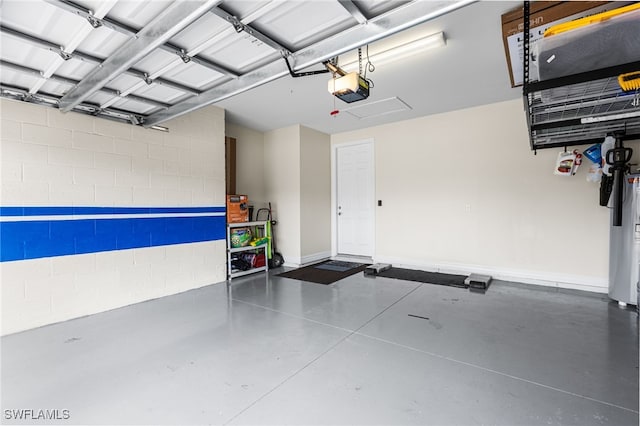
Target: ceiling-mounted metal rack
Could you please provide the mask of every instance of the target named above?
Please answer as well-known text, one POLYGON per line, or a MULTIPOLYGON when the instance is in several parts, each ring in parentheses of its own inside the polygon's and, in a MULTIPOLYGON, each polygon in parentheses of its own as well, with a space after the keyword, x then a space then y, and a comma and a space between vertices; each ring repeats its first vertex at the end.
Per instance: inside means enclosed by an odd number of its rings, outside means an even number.
POLYGON ((523 45, 523 96, 529 132, 531 150, 559 147, 586 145, 601 142, 607 134, 615 134, 624 139, 640 139, 640 96, 637 92, 626 92, 621 89, 617 80, 618 75, 640 70, 640 60, 618 65, 561 77, 539 81, 530 81, 530 13, 529 2, 525 0, 523 19, 524 28, 523 45))

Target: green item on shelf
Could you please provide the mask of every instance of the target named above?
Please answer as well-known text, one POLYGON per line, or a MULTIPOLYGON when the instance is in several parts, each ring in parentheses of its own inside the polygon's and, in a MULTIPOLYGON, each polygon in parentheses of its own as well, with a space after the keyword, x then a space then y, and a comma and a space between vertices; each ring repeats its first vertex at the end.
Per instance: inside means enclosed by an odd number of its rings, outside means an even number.
POLYGON ((234 248, 244 247, 248 245, 252 239, 252 234, 250 228, 236 228, 231 231, 230 240, 231 238, 231 247, 234 248))
POLYGON ((267 237, 263 237, 261 238, 257 238, 251 241, 250 244, 252 246, 257 246, 262 245, 269 242, 269 238, 267 237))
POLYGON ((268 239, 267 248, 267 255, 268 259, 272 259, 272 240, 271 225, 271 221, 267 221, 266 224, 266 235, 268 239))

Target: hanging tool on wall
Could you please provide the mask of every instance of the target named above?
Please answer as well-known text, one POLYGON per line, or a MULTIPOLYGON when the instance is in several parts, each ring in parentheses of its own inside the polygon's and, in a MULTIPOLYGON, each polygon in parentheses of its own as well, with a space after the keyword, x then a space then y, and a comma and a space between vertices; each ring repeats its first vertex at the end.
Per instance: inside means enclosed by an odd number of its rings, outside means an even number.
POLYGON ((572 175, 574 175, 576 174, 579 167, 582 163, 582 158, 583 156, 576 148, 573 152, 575 156, 575 163, 572 171, 572 175))
POLYGON ((616 136, 614 148, 606 151, 606 164, 609 165, 613 175, 613 208, 614 210, 612 226, 622 226, 622 213, 624 186, 624 176, 629 170, 628 164, 631 159, 633 152, 632 148, 624 147, 621 137, 616 136))
POLYGON ((270 268, 276 268, 282 266, 284 263, 284 259, 281 253, 277 252, 274 229, 272 228, 277 224, 277 220, 273 219, 271 204, 271 202, 268 203, 268 208, 262 208, 257 210, 256 215, 256 221, 261 221, 260 217, 261 213, 266 212, 266 232, 268 240, 267 256, 270 268))

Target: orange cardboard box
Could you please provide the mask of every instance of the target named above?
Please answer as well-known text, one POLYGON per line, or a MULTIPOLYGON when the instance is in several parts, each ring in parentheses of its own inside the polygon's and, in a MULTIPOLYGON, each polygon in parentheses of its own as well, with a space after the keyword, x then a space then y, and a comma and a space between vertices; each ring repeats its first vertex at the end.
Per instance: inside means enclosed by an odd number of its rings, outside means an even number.
POLYGON ((249 214, 248 197, 245 195, 227 195, 227 223, 235 223, 248 222, 249 218, 249 214))

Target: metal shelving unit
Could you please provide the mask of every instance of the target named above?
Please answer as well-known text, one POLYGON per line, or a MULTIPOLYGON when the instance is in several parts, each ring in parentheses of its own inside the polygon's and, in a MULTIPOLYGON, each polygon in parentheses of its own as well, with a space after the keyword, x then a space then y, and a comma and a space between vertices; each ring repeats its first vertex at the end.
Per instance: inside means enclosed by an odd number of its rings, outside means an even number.
POLYGON ((239 277, 263 271, 268 271, 268 267, 267 250, 268 244, 264 244, 255 246, 249 246, 234 248, 231 247, 231 230, 235 228, 253 228, 262 227, 262 235, 266 235, 266 229, 267 221, 255 221, 251 222, 229 223, 227 225, 227 274, 228 280, 239 277), (234 254, 253 251, 259 253, 261 250, 265 256, 265 266, 257 267, 244 271, 232 271, 232 255, 234 254))
POLYGON ((557 78, 540 81, 529 81, 530 52, 530 20, 529 1, 524 1, 524 52, 523 57, 524 73, 523 94, 528 123, 531 149, 535 150, 547 148, 594 144, 602 142, 607 134, 616 134, 623 139, 640 139, 640 105, 638 92, 625 92, 618 86, 617 75, 640 70, 640 61, 633 62, 557 78))

